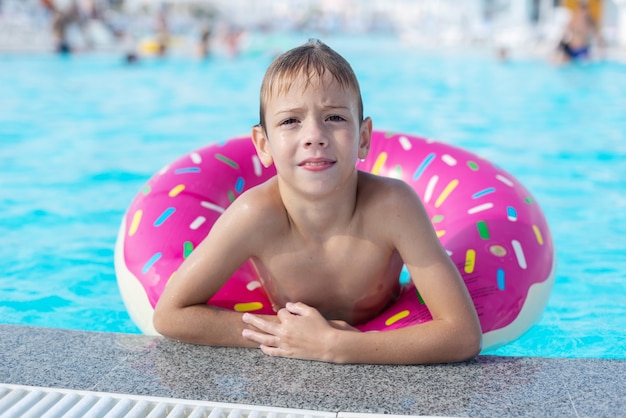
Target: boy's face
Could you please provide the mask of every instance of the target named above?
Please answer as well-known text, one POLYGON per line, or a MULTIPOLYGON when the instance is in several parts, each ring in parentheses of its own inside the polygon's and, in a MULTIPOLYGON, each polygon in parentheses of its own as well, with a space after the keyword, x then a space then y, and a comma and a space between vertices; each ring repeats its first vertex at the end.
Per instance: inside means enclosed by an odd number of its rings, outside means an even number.
POLYGON ((369 149, 369 142, 371 134, 371 121, 367 119, 361 123, 358 114, 357 96, 355 92, 342 89, 329 72, 320 79, 315 77, 308 82, 301 76, 286 92, 271 96, 266 104, 265 113, 265 133, 261 127, 254 127, 253 138, 262 162, 267 166, 274 163, 280 179, 299 189, 305 186, 309 193, 325 193, 340 188, 356 174, 355 166, 358 158, 365 158, 369 149))

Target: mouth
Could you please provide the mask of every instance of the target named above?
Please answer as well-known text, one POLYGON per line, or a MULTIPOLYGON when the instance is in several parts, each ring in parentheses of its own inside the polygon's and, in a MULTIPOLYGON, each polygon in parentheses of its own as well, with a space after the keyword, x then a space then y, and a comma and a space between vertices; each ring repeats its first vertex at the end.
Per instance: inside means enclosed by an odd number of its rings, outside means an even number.
POLYGON ((311 168, 322 168, 331 166, 336 163, 335 162, 335 161, 327 159, 308 159, 303 161, 298 164, 300 167, 311 168))

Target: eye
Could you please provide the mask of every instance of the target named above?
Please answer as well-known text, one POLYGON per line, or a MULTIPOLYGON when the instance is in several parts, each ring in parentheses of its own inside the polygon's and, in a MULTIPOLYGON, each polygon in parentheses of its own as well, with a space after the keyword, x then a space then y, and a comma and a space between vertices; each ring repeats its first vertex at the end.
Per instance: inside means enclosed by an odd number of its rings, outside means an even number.
POLYGON ((339 122, 347 120, 343 117, 339 115, 332 115, 328 117, 327 120, 334 122, 339 122))
POLYGON ((288 118, 280 123, 280 125, 290 125, 298 122, 299 121, 295 118, 288 118))

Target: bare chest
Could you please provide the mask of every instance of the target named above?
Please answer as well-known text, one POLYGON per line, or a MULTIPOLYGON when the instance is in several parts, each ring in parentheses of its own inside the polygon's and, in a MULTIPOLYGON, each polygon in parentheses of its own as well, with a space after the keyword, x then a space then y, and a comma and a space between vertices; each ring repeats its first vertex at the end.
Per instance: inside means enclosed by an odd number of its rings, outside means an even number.
POLYGON ((399 255, 391 249, 382 247, 369 240, 346 236, 340 236, 319 245, 291 243, 291 245, 272 248, 270 244, 258 258, 254 260, 267 292, 276 308, 281 308, 288 302, 303 302, 318 309, 328 319, 343 319, 350 323, 362 322, 382 310, 395 296, 398 290, 398 278, 402 265, 399 255))

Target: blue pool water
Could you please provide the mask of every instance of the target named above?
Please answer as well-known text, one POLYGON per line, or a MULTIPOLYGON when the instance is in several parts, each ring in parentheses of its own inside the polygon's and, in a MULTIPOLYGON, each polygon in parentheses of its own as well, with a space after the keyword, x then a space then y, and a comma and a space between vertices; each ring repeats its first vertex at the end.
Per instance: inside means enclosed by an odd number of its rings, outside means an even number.
MULTIPOLYGON (((184 153, 208 143, 248 133, 258 116, 258 89, 264 71, 279 46, 292 47, 307 39, 303 36, 271 42, 274 46, 264 49, 261 43, 237 59, 218 57, 202 62, 179 56, 126 66, 116 54, 70 57, 19 55, 0 56, 0 299, 0 322, 5 323, 133 333, 139 331, 129 319, 118 291, 113 266, 113 248, 122 214, 141 185, 157 170, 184 153)), ((520 339, 500 349, 497 355, 626 358, 626 209, 626 66, 614 62, 555 68, 539 60, 497 62, 490 53, 437 53, 421 51, 380 38, 327 38, 327 42, 349 58, 360 79, 367 114, 373 117, 376 129, 401 131, 435 138, 466 148, 499 164, 523 182, 542 206, 551 226, 558 257, 557 278, 547 308, 539 323, 520 339)))

